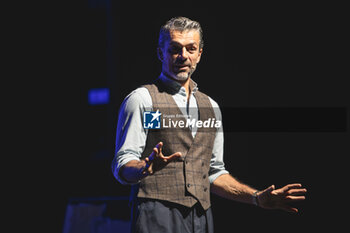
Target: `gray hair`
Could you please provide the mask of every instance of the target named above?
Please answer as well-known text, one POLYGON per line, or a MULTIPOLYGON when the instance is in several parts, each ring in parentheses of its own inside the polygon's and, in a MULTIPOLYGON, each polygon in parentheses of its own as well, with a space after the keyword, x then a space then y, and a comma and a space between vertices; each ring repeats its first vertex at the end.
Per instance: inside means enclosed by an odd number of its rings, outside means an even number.
POLYGON ((191 19, 184 17, 175 17, 166 22, 166 24, 161 27, 159 37, 158 46, 162 49, 166 40, 170 39, 169 34, 170 31, 178 31, 182 32, 186 30, 196 30, 199 32, 200 38, 200 42, 199 49, 203 48, 204 44, 203 37, 203 32, 199 22, 191 20, 191 19))

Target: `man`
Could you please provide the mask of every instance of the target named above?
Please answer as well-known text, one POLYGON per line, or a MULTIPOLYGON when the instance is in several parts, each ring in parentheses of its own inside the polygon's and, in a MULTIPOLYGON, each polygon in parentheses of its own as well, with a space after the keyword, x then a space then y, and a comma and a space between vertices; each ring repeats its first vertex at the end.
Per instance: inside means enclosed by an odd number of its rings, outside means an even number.
POLYGON ((287 203, 294 201, 304 200, 306 191, 300 184, 289 184, 277 190, 274 185, 260 191, 238 181, 225 170, 223 159, 223 132, 221 122, 221 114, 217 103, 205 94, 199 91, 197 85, 191 78, 201 58, 203 51, 203 43, 202 30, 199 23, 184 17, 177 17, 168 21, 161 29, 159 38, 158 57, 162 64, 162 72, 159 78, 152 83, 140 87, 127 96, 120 109, 117 129, 116 154, 112 168, 115 176, 120 183, 133 185, 134 207, 132 231, 137 232, 213 232, 213 221, 210 205, 210 192, 232 200, 253 204, 268 209, 280 209, 291 212, 297 212, 297 208, 291 207, 287 203), (170 124, 156 129, 143 124, 147 113, 152 114, 151 122, 160 119, 161 114, 165 118, 170 116, 169 120, 170 124), (177 123, 171 123, 177 116, 185 122, 187 116, 189 121, 183 124, 177 123), (203 127, 204 123, 215 119, 215 124, 210 124, 211 127, 203 127), (193 122, 202 121, 198 124, 193 122))

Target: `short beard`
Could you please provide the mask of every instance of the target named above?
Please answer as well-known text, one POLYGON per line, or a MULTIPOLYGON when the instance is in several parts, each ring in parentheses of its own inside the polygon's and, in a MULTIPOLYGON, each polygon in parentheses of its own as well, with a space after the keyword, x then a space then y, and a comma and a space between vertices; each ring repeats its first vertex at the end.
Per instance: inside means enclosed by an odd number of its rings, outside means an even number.
POLYGON ((179 72, 181 73, 175 74, 174 73, 172 77, 177 80, 180 81, 185 81, 189 78, 191 73, 183 72, 179 72))
POLYGON ((191 68, 189 72, 181 72, 177 74, 171 73, 173 74, 168 74, 169 76, 178 81, 183 82, 187 80, 187 79, 191 77, 191 76, 194 72, 196 70, 196 66, 191 66, 191 68))

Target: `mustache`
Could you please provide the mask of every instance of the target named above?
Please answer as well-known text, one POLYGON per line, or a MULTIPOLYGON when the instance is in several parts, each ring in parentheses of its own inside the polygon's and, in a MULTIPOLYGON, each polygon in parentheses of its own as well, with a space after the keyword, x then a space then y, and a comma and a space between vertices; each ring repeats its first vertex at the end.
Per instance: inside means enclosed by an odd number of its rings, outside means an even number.
POLYGON ((177 66, 192 66, 192 64, 187 62, 174 62, 173 64, 177 66))

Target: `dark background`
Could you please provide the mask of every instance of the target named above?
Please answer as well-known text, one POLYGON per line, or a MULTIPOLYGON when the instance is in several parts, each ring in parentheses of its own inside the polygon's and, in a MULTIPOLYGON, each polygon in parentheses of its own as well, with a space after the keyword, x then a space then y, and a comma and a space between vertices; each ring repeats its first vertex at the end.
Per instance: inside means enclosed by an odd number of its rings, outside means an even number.
POLYGON ((274 183, 278 188, 289 183, 300 182, 308 189, 307 200, 297 205, 301 212, 295 215, 275 210, 266 210, 212 196, 212 203, 216 232, 252 231, 261 230, 272 232, 300 230, 304 232, 317 228, 335 231, 344 220, 345 205, 348 199, 346 188, 346 159, 349 154, 348 112, 349 106, 349 89, 345 82, 349 76, 347 70, 345 15, 341 6, 318 5, 277 5, 225 6, 215 2, 210 6, 199 6, 190 2, 156 6, 111 1, 86 0, 75 4, 57 17, 54 51, 55 70, 49 70, 54 78, 55 106, 53 127, 48 130, 54 132, 50 145, 55 157, 47 167, 54 188, 49 190, 50 204, 55 214, 50 225, 57 229, 62 229, 66 207, 72 198, 128 196, 130 188, 117 183, 111 171, 111 162, 114 156, 115 136, 118 109, 125 96, 140 85, 156 78, 160 72, 161 65, 156 56, 158 33, 161 25, 174 16, 185 16, 200 22, 204 32, 204 53, 193 78, 199 85, 200 90, 212 97, 225 110, 223 114, 224 126, 229 125, 229 130, 225 131, 225 159, 226 169, 239 180, 259 189, 263 189, 274 183), (93 88, 110 88, 110 103, 101 105, 88 105, 88 91, 93 88), (52 166, 56 170, 52 176, 52 166))

